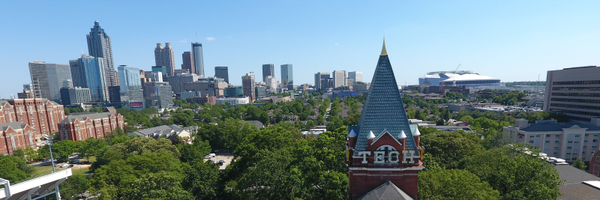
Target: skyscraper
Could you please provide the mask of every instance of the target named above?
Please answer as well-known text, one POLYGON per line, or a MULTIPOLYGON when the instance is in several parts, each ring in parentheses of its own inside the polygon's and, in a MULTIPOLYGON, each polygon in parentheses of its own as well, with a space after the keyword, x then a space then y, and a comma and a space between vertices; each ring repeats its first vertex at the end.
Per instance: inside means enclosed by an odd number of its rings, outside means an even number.
POLYGON ((263 82, 267 82, 267 77, 269 76, 273 76, 274 78, 274 64, 263 64, 262 67, 263 82))
POLYGON ((348 72, 348 76, 347 78, 349 79, 353 79, 353 82, 362 82, 362 74, 363 76, 362 72, 356 71, 352 71, 354 72, 348 72))
POLYGON ((327 79, 330 79, 330 73, 328 72, 319 72, 315 74, 315 89, 320 90, 321 90, 325 89, 329 87, 328 84, 324 84, 323 84, 325 80, 325 83, 327 82, 327 79))
POLYGON ((111 44, 110 36, 108 36, 100 26, 98 21, 95 21, 94 26, 91 30, 89 34, 87 34, 87 39, 88 49, 89 55, 98 58, 103 58, 105 63, 104 65, 105 71, 105 77, 107 86, 118 86, 118 77, 115 76, 115 74, 111 44))
POLYGON ((195 42, 196 43, 192 43, 192 52, 193 66, 195 69, 195 73, 200 76, 205 77, 203 58, 203 48, 201 43, 195 42))
POLYGON ((192 52, 187 51, 182 54, 182 61, 183 63, 181 69, 184 69, 188 70, 188 73, 195 74, 196 74, 196 72, 193 64, 193 57, 191 53, 192 52))
POLYGON ((121 83, 120 86, 120 92, 125 95, 129 97, 129 101, 139 101, 143 100, 143 93, 140 76, 139 69, 137 68, 128 67, 125 65, 121 65, 118 67, 119 73, 119 78, 121 83))
POLYGON ((71 76, 76 78, 73 79, 73 86, 76 87, 89 88, 91 94, 92 100, 97 101, 109 101, 109 96, 108 85, 105 72, 105 68, 106 70, 104 59, 91 56, 82 55, 81 57, 76 60, 70 60, 71 76))
POLYGON ((215 77, 219 78, 223 78, 225 82, 229 83, 228 74, 228 67, 226 66, 216 66, 215 69, 215 77))
POLYGON ((332 75, 333 81, 333 88, 336 88, 347 85, 346 84, 346 71, 344 70, 335 70, 337 71, 333 71, 332 75))
POLYGON ((281 66, 281 78, 282 88, 286 88, 289 90, 293 90, 293 68, 292 64, 284 64, 282 65, 281 66))
POLYGON ((248 73, 244 76, 242 76, 242 82, 243 94, 245 97, 249 97, 250 101, 250 102, 254 102, 255 98, 255 77, 253 72, 249 72, 251 73, 248 73))
POLYGON ((58 64, 46 63, 42 61, 36 62, 30 62, 29 65, 33 93, 35 98, 47 98, 47 99, 59 102, 61 101, 60 88, 64 87, 65 81, 70 80, 71 78, 70 73, 69 66, 64 64, 58 64))
POLYGON ((157 47, 156 47, 154 52, 155 54, 155 60, 156 66, 162 66, 166 67, 167 71, 167 76, 169 77, 174 75, 175 67, 174 53, 173 49, 170 45, 170 43, 166 42, 164 49, 161 45, 161 43, 157 43, 157 47))

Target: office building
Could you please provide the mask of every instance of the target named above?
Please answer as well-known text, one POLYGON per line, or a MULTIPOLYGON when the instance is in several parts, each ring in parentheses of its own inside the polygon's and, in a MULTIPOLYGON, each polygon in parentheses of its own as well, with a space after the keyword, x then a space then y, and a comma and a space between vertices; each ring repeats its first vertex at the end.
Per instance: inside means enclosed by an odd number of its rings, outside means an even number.
POLYGON ((331 77, 329 72, 319 72, 315 74, 315 89, 320 90, 324 90, 328 88, 330 88, 329 87, 326 80, 331 78, 331 77), (323 84, 324 80, 326 84, 323 84))
POLYGON ((250 72, 243 76, 242 77, 242 82, 243 94, 245 97, 249 97, 249 101, 253 103, 256 98, 255 97, 255 77, 253 72, 250 72))
POLYGON ((374 199, 416 199, 418 191, 418 172, 424 168, 421 159, 425 149, 420 146, 420 134, 417 125, 409 123, 396 80, 384 43, 374 74, 372 82, 373 86, 369 93, 357 126, 348 126, 348 133, 347 155, 346 163, 348 168, 349 180, 348 194, 351 200, 361 199, 365 196, 374 199))
POLYGON ((279 82, 276 78, 272 76, 268 76, 266 79, 265 84, 267 88, 268 91, 272 93, 276 93, 278 88, 279 82))
POLYGON ((355 82, 362 82, 362 79, 363 73, 358 71, 354 71, 352 72, 348 72, 348 77, 346 78, 351 79, 353 80, 353 84, 355 82))
POLYGON ((500 86, 500 79, 493 78, 488 76, 484 76, 479 74, 472 71, 464 70, 459 71, 440 71, 430 72, 426 75, 419 78, 419 85, 431 85, 436 86, 440 85, 445 86, 464 86, 468 87, 487 86, 500 86))
POLYGON ((29 65, 30 75, 32 84, 32 88, 35 98, 46 98, 51 100, 61 102, 60 92, 60 88, 64 87, 65 81, 71 79, 69 65, 60 64, 46 63, 42 61, 37 62, 30 62, 29 65))
POLYGON ((121 106, 121 97, 120 86, 110 86, 109 88, 108 86, 109 94, 109 101, 111 104, 112 105, 118 108, 122 107, 121 106))
POLYGON ((127 96, 129 101, 144 101, 143 95, 143 91, 141 82, 140 73, 139 74, 140 69, 136 68, 128 67, 125 65, 120 65, 118 68, 119 71, 120 89, 121 96, 127 96))
POLYGON ((163 82, 164 83, 156 83, 156 94, 158 98, 159 104, 159 108, 162 109, 169 108, 173 106, 173 94, 171 86, 167 83, 163 82))
POLYGON ((216 99, 216 103, 219 104, 227 103, 231 105, 241 105, 250 103, 250 101, 249 97, 239 97, 237 98, 220 98, 216 99))
POLYGON ((333 81, 333 88, 337 88, 339 87, 346 86, 346 71, 344 70, 335 70, 337 71, 333 71, 332 75, 333 81))
POLYGON ((561 70, 553 70, 547 72, 546 87, 546 94, 543 108, 547 111, 564 113, 572 120, 588 122, 595 117, 600 117, 600 67, 596 66, 586 66, 580 67, 565 68, 561 70))
POLYGON ((293 91, 293 68, 292 64, 285 64, 281 65, 281 80, 282 88, 286 88, 291 91, 292 89, 293 91))
POLYGON ((260 99, 261 98, 266 97, 267 91, 267 87, 265 86, 257 86, 259 85, 255 86, 255 95, 254 95, 256 99, 260 99))
POLYGON ((104 62, 103 66, 105 70, 105 81, 107 86, 115 86, 119 85, 118 77, 114 69, 113 57, 111 45, 111 41, 110 37, 105 32, 103 28, 101 28, 98 21, 95 21, 94 26, 91 30, 89 34, 87 34, 87 39, 88 49, 89 55, 98 58, 103 58, 104 62))
POLYGON ((73 87, 64 87, 60 89, 62 100, 62 105, 68 106, 71 105, 77 105, 83 103, 91 102, 92 101, 90 89, 89 88, 73 87))
POLYGON ((195 74, 196 74, 195 68, 194 65, 192 53, 188 51, 187 51, 182 54, 182 59, 183 65, 182 63, 181 69, 185 69, 188 70, 188 73, 195 74))
POLYGON ((243 88, 239 86, 229 86, 231 87, 224 88, 224 96, 227 97, 243 97, 243 88))
POLYGON ((223 78, 225 82, 229 83, 228 74, 228 67, 226 66, 216 66, 215 69, 215 77, 219 78, 223 78))
POLYGON ((171 77, 168 78, 169 85, 172 87, 172 90, 174 94, 179 94, 183 91, 187 91, 184 89, 184 85, 187 83, 197 82, 198 81, 200 77, 198 75, 194 74, 176 74, 175 76, 171 77))
POLYGON ((204 70, 203 53, 203 48, 201 43, 195 42, 196 43, 192 43, 192 56, 193 66, 196 74, 202 77, 206 77, 205 74, 204 70))
POLYGON ((199 91, 203 95, 215 96, 217 97, 224 96, 224 89, 228 87, 228 84, 221 79, 210 78, 208 79, 200 79, 196 82, 186 83, 182 86, 185 91, 199 91))
POLYGON ((82 55, 81 57, 76 60, 72 60, 68 63, 70 63, 71 75, 73 79, 72 83, 74 87, 89 88, 91 95, 92 101, 108 101, 109 99, 108 83, 106 82, 105 67, 105 60, 102 58, 98 58, 91 56, 82 55))
POLYGON ((118 114, 114 108, 108 107, 101 113, 73 113, 58 123, 60 130, 60 139, 62 140, 83 141, 89 138, 94 138, 98 139, 106 137, 108 133, 113 132, 117 127, 124 131, 124 120, 122 115, 118 114))
POLYGON ((198 103, 196 104, 204 105, 208 103, 208 104, 215 105, 216 103, 217 97, 214 96, 204 95, 200 97, 196 97, 189 99, 192 101, 198 103))
POLYGON ((533 124, 529 124, 527 119, 515 119, 515 126, 506 127, 502 128, 512 143, 525 143, 531 145, 533 148, 538 149, 549 156, 563 158, 568 162, 573 162, 580 158, 587 162, 592 160, 592 154, 598 150, 600 130, 600 120, 594 120, 593 124, 577 122, 558 123, 553 120, 540 120, 533 124))
POLYGON ((144 74, 145 78, 150 79, 148 82, 163 82, 163 77, 162 72, 155 72, 149 71, 151 72, 145 71, 144 74))
POLYGON ((184 91, 180 93, 180 98, 181 100, 185 100, 189 98, 201 97, 202 96, 200 91, 184 91))
POLYGON ((155 54, 155 60, 156 66, 162 66, 166 67, 167 74, 165 75, 169 77, 174 75, 176 66, 175 63, 174 57, 174 53, 173 49, 170 45, 170 43, 166 42, 164 49, 161 44, 162 43, 157 43, 157 47, 156 47, 154 52, 155 54))
POLYGON ((266 82, 266 78, 269 76, 273 76, 274 78, 274 64, 263 64, 262 67, 263 82, 266 82))

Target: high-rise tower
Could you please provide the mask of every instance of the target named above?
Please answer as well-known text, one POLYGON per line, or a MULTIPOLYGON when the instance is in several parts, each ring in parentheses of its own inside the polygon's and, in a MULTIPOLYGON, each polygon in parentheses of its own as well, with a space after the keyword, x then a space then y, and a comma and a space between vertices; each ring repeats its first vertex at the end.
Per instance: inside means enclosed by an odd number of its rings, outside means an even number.
POLYGON ((107 86, 118 86, 118 77, 115 72, 114 67, 110 36, 105 33, 103 28, 101 28, 98 21, 94 21, 94 27, 92 27, 90 32, 87 36, 87 40, 88 48, 89 55, 98 58, 103 58, 105 63, 104 67, 105 69, 106 80, 107 86))
POLYGON ((65 81, 72 79, 69 72, 69 66, 64 64, 56 64, 41 62, 29 62, 30 75, 32 84, 32 88, 35 98, 47 98, 47 99, 60 102, 62 98, 61 99, 60 92, 60 88, 65 87, 65 81))
POLYGON ((285 64, 281 65, 281 83, 283 88, 286 88, 291 91, 292 89, 293 91, 293 68, 292 64, 285 64))
POLYGON ((193 66, 195 69, 195 73, 200 76, 205 77, 206 77, 204 72, 203 53, 203 48, 201 43, 195 42, 196 43, 192 43, 192 52, 193 66))
POLYGON ((267 82, 267 77, 269 76, 273 76, 274 78, 274 64, 263 64, 262 67, 263 82, 267 82))
POLYGON ((92 100, 97 101, 109 101, 109 95, 108 84, 106 80, 105 68, 105 63, 103 58, 98 58, 91 56, 82 55, 81 57, 76 60, 70 60, 71 75, 73 78, 73 86, 77 87, 88 88, 90 89, 91 96, 92 100))
POLYGON ((411 125, 408 121, 404 107, 397 84, 384 44, 378 61, 365 104, 362 111, 358 126, 348 126, 348 147, 346 160, 349 171, 349 196, 351 200, 358 199, 367 196, 377 196, 377 199, 417 199, 418 172, 423 169, 421 159, 424 149, 419 145, 420 134, 416 125, 411 125))
POLYGON ((244 76, 242 76, 242 80, 243 94, 244 96, 249 97, 250 102, 254 102, 255 98, 255 77, 253 72, 249 72, 251 73, 248 73, 244 76))
POLYGON ((215 77, 219 78, 223 78, 225 82, 229 83, 228 74, 228 67, 226 66, 216 66, 215 69, 215 77))
POLYGON ((187 51, 182 54, 182 59, 183 65, 182 63, 181 69, 185 69, 188 70, 188 73, 195 74, 196 74, 195 69, 193 63, 193 57, 191 52, 187 51))
POLYGON ((156 47, 154 52, 155 54, 155 60, 156 66, 162 66, 166 67, 167 71, 167 77, 174 76, 175 68, 174 52, 172 46, 171 48, 170 43, 166 42, 164 49, 161 45, 161 43, 157 43, 157 47, 156 47))

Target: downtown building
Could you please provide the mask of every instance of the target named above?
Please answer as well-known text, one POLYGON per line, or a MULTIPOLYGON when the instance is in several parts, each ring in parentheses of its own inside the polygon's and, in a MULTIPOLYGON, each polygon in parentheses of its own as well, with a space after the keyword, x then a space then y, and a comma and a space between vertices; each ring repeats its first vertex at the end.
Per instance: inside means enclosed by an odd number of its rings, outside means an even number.
POLYGON ((600 117, 600 67, 596 66, 586 66, 580 67, 565 68, 561 70, 555 70, 547 72, 545 101, 543 107, 545 111, 564 113, 571 120, 586 122, 590 122, 594 118, 600 117))
POLYGON ((220 78, 224 79, 225 82, 229 83, 228 72, 228 67, 226 66, 216 66, 215 69, 215 76, 216 78, 220 78))
POLYGON ((181 69, 186 70, 187 70, 187 73, 194 74, 196 74, 194 66, 193 57, 191 52, 187 51, 182 54, 182 62, 181 69))
POLYGON ((113 58, 110 36, 106 34, 103 28, 101 28, 98 21, 95 21, 94 25, 91 29, 89 34, 87 34, 87 39, 88 49, 89 55, 98 58, 103 58, 104 62, 105 80, 107 87, 119 85, 118 74, 114 69, 114 65, 113 58))
POLYGON ((60 89, 62 100, 62 105, 66 106, 75 105, 80 105, 84 103, 91 102, 91 93, 89 89, 90 88, 72 87, 64 87, 60 89))
POLYGON ((42 61, 38 61, 36 62, 30 62, 29 66, 32 90, 35 98, 44 98, 59 102, 61 101, 60 90, 63 87, 68 87, 68 82, 71 78, 68 65, 60 64, 46 63, 42 61))
MULTIPOLYGON (((128 67, 124 65, 120 65, 118 68, 119 72, 120 85, 121 101, 126 101, 131 103, 136 102, 144 102, 143 91, 141 81, 140 73, 138 68, 128 67)), ((136 105, 138 104, 140 103, 136 103, 136 105)), ((131 104, 127 106, 131 106, 131 104)))
POLYGON ((314 79, 315 83, 314 85, 316 90, 327 90, 327 89, 332 87, 331 85, 332 81, 331 76, 329 72, 319 72, 315 74, 315 78, 314 79))
POLYGON ((113 132, 117 127, 123 130, 124 128, 124 121, 123 116, 117 113, 115 109, 111 107, 107 107, 103 113, 72 113, 57 124, 60 129, 60 139, 63 140, 82 141, 92 137, 97 139, 106 137, 108 133, 113 132))
POLYGON ((94 101, 100 101, 104 102, 109 101, 109 86, 107 82, 106 74, 105 59, 91 56, 82 55, 81 57, 75 60, 69 60, 70 68, 70 74, 72 78, 72 84, 74 87, 89 88, 91 95, 91 99, 94 101))
POLYGON ((269 76, 273 76, 274 78, 274 64, 263 64, 262 67, 263 82, 267 82, 267 77, 269 76))
POLYGON ((372 81, 373 87, 369 91, 358 126, 348 126, 348 141, 346 162, 348 167, 349 183, 349 199, 416 199, 418 191, 418 172, 424 169, 421 159, 425 149, 420 146, 420 135, 417 125, 411 125, 408 120, 390 61, 387 54, 384 43, 382 51, 378 61, 372 81))
POLYGON ((287 90, 292 91, 293 91, 293 65, 291 64, 285 64, 281 65, 281 80, 282 88, 287 88, 287 90))
POLYGON ((193 66, 196 74, 202 77, 206 77, 204 70, 203 53, 203 48, 201 43, 195 42, 196 43, 192 43, 192 56, 193 66))
POLYGON ((248 97, 250 102, 254 102, 256 100, 255 95, 255 77, 253 72, 250 72, 243 76, 242 77, 242 83, 243 93, 244 97, 248 97))
POLYGON ((164 49, 161 45, 161 43, 157 43, 157 47, 156 47, 154 52, 155 56, 155 62, 156 66, 163 66, 165 67, 167 72, 166 76, 171 77, 169 76, 174 76, 175 72, 175 66, 174 53, 173 49, 170 45, 170 43, 166 42, 164 49))
POLYGON ((347 82, 346 81, 346 71, 344 70, 336 70, 332 72, 333 83, 332 88, 334 88, 334 89, 339 87, 346 86, 347 82))

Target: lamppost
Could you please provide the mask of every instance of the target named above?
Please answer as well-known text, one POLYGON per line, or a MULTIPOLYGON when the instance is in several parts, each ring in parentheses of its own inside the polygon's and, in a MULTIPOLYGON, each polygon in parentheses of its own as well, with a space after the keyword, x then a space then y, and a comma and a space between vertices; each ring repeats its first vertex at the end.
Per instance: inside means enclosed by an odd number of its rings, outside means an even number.
MULTIPOLYGON (((53 142, 52 137, 48 136, 49 135, 44 135, 48 145, 50 153, 51 158, 51 162, 53 171, 53 173, 57 172, 55 170, 55 166, 52 152, 51 147, 53 144, 53 142)), ((61 200, 61 197, 59 191, 59 186, 57 185, 55 189, 57 191, 55 192, 57 200, 61 200)))

